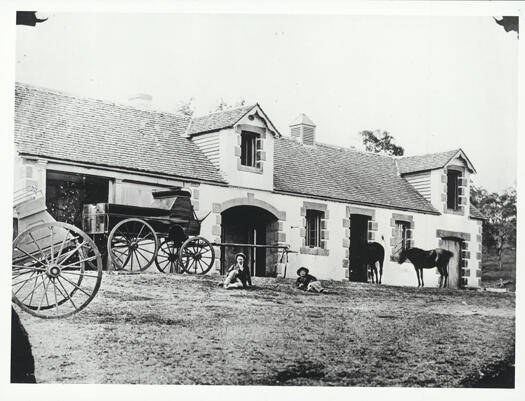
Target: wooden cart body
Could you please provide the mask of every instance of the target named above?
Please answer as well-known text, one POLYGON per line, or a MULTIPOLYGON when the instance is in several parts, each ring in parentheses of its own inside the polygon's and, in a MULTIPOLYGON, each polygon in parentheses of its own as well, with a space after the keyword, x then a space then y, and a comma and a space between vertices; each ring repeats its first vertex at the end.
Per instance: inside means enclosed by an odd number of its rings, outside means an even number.
POLYGON ((167 190, 153 192, 153 204, 149 207, 109 203, 103 203, 84 205, 83 214, 83 230, 94 238, 100 248, 104 242, 108 261, 108 269, 145 271, 153 262, 161 272, 190 272, 203 274, 210 270, 214 261, 214 250, 207 240, 199 236, 202 222, 196 216, 189 191, 179 187, 174 187, 167 190))

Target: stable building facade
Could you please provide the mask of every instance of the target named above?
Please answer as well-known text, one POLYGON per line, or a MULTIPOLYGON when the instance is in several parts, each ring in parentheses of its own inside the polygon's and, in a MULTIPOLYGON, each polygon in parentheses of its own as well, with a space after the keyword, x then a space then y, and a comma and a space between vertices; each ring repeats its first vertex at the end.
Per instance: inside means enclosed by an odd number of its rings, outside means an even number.
MULTIPOLYGON (((300 115, 291 124, 287 133, 280 133, 258 103, 194 118, 169 113, 140 109, 71 95, 23 84, 16 85, 15 139, 15 190, 32 184, 45 193, 48 207, 57 220, 66 220, 79 224, 82 204, 104 202, 148 206, 153 202, 152 191, 180 185, 190 190, 196 214, 204 218, 200 234, 212 242, 290 246, 289 262, 284 264, 279 249, 216 247, 217 259, 211 273, 222 273, 237 251, 247 252, 253 276, 294 276, 298 266, 306 266, 320 279, 367 281, 362 252, 366 242, 375 241, 385 246, 383 284, 418 285, 412 264, 397 264, 398 253, 404 248, 414 246, 426 249, 445 247, 456 254, 449 267, 450 287, 476 287, 480 286, 482 216, 469 202, 470 177, 477 172, 462 149, 427 155, 397 158, 323 144, 316 141, 316 126, 306 115, 300 115)), ((436 286, 439 277, 433 270, 425 273, 425 285, 436 286)))

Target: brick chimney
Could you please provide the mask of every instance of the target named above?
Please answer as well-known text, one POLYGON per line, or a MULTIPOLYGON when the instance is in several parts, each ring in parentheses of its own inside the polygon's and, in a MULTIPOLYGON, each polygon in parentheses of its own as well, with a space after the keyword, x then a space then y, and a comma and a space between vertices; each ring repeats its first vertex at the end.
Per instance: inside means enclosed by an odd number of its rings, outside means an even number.
POLYGON ((296 139, 306 145, 314 146, 315 142, 315 130, 316 126, 314 122, 307 116, 302 112, 290 125, 290 133, 291 137, 296 139))

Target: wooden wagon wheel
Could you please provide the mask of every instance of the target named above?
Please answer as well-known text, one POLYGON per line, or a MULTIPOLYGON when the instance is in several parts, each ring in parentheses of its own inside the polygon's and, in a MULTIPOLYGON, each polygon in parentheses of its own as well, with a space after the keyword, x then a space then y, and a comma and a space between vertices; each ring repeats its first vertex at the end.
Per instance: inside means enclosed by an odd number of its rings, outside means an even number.
POLYGON ((13 241, 12 275, 12 298, 13 302, 32 315, 43 318, 60 318, 69 316, 81 310, 89 304, 99 290, 102 278, 102 259, 97 247, 89 237, 81 230, 72 225, 60 222, 38 224, 22 233, 13 241))
POLYGON ((213 246, 205 238, 198 236, 187 239, 181 246, 179 254, 179 263, 183 271, 192 274, 205 274, 212 268, 215 257, 215 252, 213 246))
POLYGON ((166 238, 161 241, 155 262, 157 268, 160 272, 167 273, 179 273, 179 248, 174 241, 170 241, 170 240, 166 238))
POLYGON ((115 225, 108 237, 107 245, 108 259, 117 270, 140 271, 146 270, 155 260, 158 250, 158 238, 156 233, 152 227, 148 223, 141 219, 137 218, 129 218, 122 221, 115 225))

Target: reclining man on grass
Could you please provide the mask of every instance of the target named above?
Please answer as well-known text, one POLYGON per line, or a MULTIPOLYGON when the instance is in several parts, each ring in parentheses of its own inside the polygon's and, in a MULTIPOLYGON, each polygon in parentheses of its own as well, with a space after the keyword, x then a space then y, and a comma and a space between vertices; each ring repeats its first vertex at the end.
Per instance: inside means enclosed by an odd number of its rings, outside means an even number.
POLYGON ((252 286, 250 271, 249 267, 245 266, 246 256, 244 253, 237 253, 235 256, 236 263, 229 268, 227 274, 226 278, 223 284, 225 289, 242 288, 248 288, 252 286))

